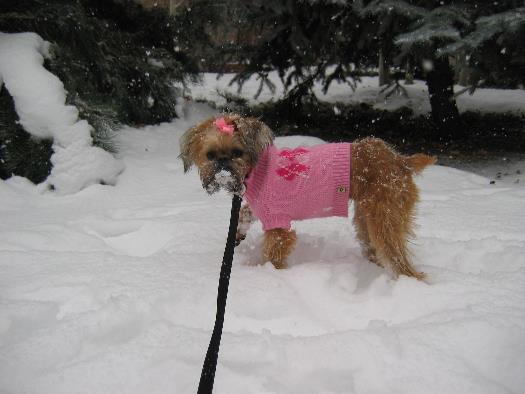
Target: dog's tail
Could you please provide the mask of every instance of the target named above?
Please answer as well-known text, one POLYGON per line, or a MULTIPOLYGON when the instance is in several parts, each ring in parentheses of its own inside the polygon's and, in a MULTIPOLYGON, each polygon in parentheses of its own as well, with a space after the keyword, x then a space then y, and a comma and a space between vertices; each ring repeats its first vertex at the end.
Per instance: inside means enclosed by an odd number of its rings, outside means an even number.
POLYGON ((430 156, 423 154, 419 153, 408 157, 407 162, 408 166, 417 174, 423 171, 427 166, 435 164, 437 161, 437 156, 430 156))

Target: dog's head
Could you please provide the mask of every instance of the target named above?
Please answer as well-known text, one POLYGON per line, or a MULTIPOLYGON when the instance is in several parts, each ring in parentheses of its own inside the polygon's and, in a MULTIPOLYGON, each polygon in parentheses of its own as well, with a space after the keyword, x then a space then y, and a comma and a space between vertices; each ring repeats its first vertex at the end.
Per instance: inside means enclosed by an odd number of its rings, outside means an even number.
POLYGON ((238 194, 242 192, 244 179, 251 169, 257 162, 260 155, 273 141, 273 133, 264 123, 254 118, 245 118, 238 115, 230 115, 220 118, 211 118, 187 130, 181 138, 180 143, 181 152, 180 157, 183 161, 185 173, 195 164, 198 168, 203 187, 210 194, 214 193, 223 188, 230 192, 238 194))

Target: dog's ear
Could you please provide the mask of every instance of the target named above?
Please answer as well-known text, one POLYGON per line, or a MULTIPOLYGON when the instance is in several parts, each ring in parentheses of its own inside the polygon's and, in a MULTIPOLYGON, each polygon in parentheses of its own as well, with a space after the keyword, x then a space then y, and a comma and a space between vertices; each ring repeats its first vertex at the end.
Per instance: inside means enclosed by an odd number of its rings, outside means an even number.
POLYGON ((255 118, 249 118, 239 117, 234 120, 235 125, 240 134, 241 139, 253 164, 257 162, 259 156, 264 150, 273 144, 274 137, 273 133, 269 127, 261 121, 255 118))
POLYGON ((183 162, 184 172, 186 172, 194 165, 194 160, 195 150, 199 141, 202 141, 202 134, 209 125, 213 122, 213 118, 212 118, 192 127, 185 132, 180 139, 180 153, 179 158, 181 158, 183 162))
POLYGON ((180 139, 180 153, 179 157, 183 162, 183 166, 185 174, 191 167, 194 163, 192 156, 192 142, 195 138, 195 134, 196 134, 198 130, 198 126, 193 126, 184 133, 180 139))

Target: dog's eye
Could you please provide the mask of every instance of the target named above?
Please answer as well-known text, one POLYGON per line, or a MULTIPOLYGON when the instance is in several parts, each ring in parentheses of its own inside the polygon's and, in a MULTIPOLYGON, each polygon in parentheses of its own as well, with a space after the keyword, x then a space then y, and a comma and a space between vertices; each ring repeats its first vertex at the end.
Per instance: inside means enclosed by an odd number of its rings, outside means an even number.
POLYGON ((235 158, 239 158, 243 156, 244 152, 240 149, 233 149, 232 152, 232 157, 235 158))
POLYGON ((215 160, 216 156, 216 152, 212 150, 213 151, 208 151, 206 155, 208 159, 208 160, 213 161, 211 160, 215 160))

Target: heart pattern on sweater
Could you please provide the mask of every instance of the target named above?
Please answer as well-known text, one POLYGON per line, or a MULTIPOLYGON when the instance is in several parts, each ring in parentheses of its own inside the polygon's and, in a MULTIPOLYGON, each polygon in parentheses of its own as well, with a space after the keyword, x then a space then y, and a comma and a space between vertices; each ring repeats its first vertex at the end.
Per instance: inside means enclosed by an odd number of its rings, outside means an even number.
POLYGON ((279 167, 276 171, 277 175, 291 182, 297 176, 303 175, 309 170, 309 166, 303 164, 302 157, 310 151, 304 147, 301 147, 291 150, 286 149, 279 153, 280 158, 278 163, 279 167))

